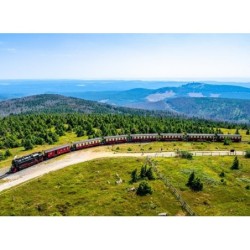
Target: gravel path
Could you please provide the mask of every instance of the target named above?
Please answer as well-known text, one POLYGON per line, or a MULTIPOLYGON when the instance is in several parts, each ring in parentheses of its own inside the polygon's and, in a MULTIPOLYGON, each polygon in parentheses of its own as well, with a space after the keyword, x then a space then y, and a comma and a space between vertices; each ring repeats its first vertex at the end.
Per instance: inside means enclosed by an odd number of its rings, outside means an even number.
MULTIPOLYGON (((78 151, 70 153, 48 161, 42 162, 32 167, 28 168, 16 173, 10 175, 1 180, 5 182, 0 183, 0 192, 30 180, 41 176, 47 173, 61 169, 71 165, 95 159, 106 157, 148 157, 146 156, 153 157, 176 157, 176 152, 147 153, 125 153, 103 152, 93 152, 93 150, 81 150, 83 151, 78 151)), ((196 156, 215 156, 236 155, 234 154, 240 155, 244 155, 244 151, 236 151, 235 153, 231 153, 228 151, 190 151, 196 156)), ((1 169, 0 175, 4 173, 9 169, 1 169)))

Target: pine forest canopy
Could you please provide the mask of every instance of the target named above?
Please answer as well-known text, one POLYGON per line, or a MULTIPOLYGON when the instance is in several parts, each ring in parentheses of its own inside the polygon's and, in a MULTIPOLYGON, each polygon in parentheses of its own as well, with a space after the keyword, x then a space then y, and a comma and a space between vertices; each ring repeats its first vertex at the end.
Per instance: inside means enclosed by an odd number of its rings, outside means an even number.
POLYGON ((241 128, 246 129, 247 125, 242 125, 224 122, 217 122, 193 118, 194 119, 187 119, 180 117, 167 117, 147 115, 121 114, 79 114, 75 113, 65 114, 54 114, 40 113, 42 114, 11 115, 0 119, 0 148, 12 148, 29 144, 37 145, 41 145, 46 143, 51 144, 58 141, 58 137, 63 135, 67 132, 73 132, 77 134, 77 136, 88 136, 88 138, 93 138, 102 136, 122 134, 147 133, 221 133, 220 128, 241 128))

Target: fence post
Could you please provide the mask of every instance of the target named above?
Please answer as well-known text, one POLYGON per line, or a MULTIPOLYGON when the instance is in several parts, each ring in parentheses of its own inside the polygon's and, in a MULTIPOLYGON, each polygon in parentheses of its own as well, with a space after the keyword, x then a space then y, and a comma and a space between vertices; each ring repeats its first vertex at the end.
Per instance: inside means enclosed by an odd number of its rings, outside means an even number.
POLYGON ((157 174, 158 176, 164 183, 169 189, 175 197, 180 203, 182 207, 187 213, 188 215, 193 216, 197 215, 191 208, 187 203, 182 197, 181 195, 177 190, 163 174, 161 174, 157 167, 156 168, 155 163, 153 163, 151 159, 147 158, 147 164, 148 162, 157 174))

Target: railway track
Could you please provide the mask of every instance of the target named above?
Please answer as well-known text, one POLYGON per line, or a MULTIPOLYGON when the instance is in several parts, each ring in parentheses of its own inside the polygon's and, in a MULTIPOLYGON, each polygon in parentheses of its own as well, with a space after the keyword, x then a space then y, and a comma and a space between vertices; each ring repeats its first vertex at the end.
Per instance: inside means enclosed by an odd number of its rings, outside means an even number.
POLYGON ((2 175, 0 175, 0 180, 8 176, 10 174, 8 172, 2 175))

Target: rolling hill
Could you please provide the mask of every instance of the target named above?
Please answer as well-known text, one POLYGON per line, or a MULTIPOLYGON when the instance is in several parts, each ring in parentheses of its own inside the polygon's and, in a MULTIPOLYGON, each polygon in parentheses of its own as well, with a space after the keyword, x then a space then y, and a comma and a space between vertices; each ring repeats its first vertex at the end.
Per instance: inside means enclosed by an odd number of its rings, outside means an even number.
POLYGON ((178 97, 180 98, 175 98, 167 100, 166 103, 170 109, 175 111, 192 117, 195 116, 202 118, 217 120, 234 121, 245 123, 250 123, 250 100, 231 99, 221 98, 198 98, 178 97))
POLYGON ((102 114, 106 113, 123 114, 144 114, 153 115, 172 116, 177 114, 166 111, 150 111, 135 109, 124 107, 119 107, 106 104, 98 103, 99 102, 85 100, 72 97, 66 97, 61 95, 49 94, 44 94, 42 95, 37 95, 20 98, 13 99, 2 101, 0 101, 0 116, 4 117, 11 114, 32 113, 40 112, 45 113, 75 113, 75 112, 88 114, 91 113, 98 113, 102 114))
POLYGON ((250 88, 243 87, 239 86, 227 85, 216 85, 200 83, 190 83, 177 87, 167 87, 155 89, 136 88, 128 90, 122 91, 103 91, 79 92, 76 96, 81 98, 114 104, 127 106, 128 104, 145 102, 152 103, 179 97, 197 97, 218 98, 239 99, 243 99, 250 100, 250 88))
MULTIPOLYGON (((109 113, 114 114, 123 114, 154 115, 169 116, 194 117, 205 119, 223 121, 246 123, 250 123, 250 100, 220 98, 188 97, 183 97, 171 98, 154 102, 147 101, 135 102, 130 102, 123 106, 114 105, 72 97, 68 97, 60 95, 50 94, 44 94, 42 95, 38 95, 1 101, 0 102, 0 116, 4 117, 11 114, 32 113, 82 113, 86 114, 95 113, 105 114, 109 113)), ((140 88, 136 90, 140 93, 140 88)))

